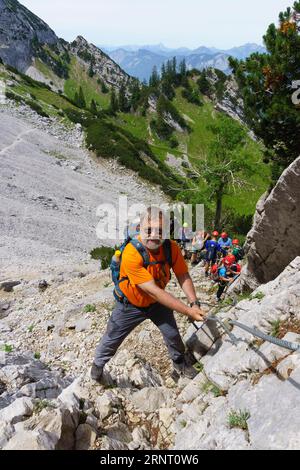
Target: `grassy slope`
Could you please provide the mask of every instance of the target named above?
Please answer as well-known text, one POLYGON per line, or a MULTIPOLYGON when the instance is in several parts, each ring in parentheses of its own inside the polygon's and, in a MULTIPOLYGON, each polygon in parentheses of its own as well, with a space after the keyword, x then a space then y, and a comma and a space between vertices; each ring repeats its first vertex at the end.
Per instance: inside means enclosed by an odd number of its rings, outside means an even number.
MULTIPOLYGON (((144 116, 120 113, 115 117, 108 118, 111 122, 129 132, 135 137, 148 143, 155 156, 163 163, 166 158, 167 152, 179 157, 187 154, 191 162, 195 164, 207 154, 210 143, 213 137, 208 125, 215 123, 216 112, 212 103, 203 96, 204 105, 202 107, 188 103, 181 95, 182 90, 178 89, 174 101, 175 105, 182 115, 185 115, 193 131, 189 134, 176 132, 176 136, 180 144, 178 149, 172 149, 167 142, 159 140, 156 135, 151 132, 149 124, 154 114, 148 113, 144 116)), ((268 187, 269 183, 269 168, 262 161, 262 155, 260 145, 249 138, 248 146, 251 150, 251 157, 256 163, 257 170, 249 182, 252 187, 246 187, 234 194, 226 196, 224 202, 225 207, 232 209, 237 213, 241 215, 253 214, 257 201, 268 187)), ((42 107, 49 115, 57 115, 58 109, 66 110, 77 109, 62 96, 45 88, 31 85, 20 79, 20 83, 12 90, 22 96, 29 98, 31 94, 35 96, 42 107)), ((77 79, 82 86, 87 102, 93 98, 104 107, 108 107, 109 96, 102 93, 95 77, 91 78, 86 76, 86 70, 72 61, 70 71, 70 77, 65 86, 66 95, 72 97, 78 88, 77 79)), ((8 78, 9 74, 4 67, 0 65, 0 76, 8 78)))
MULTIPOLYGON (((211 102, 203 97, 204 106, 200 107, 189 103, 182 98, 180 90, 178 90, 174 102, 177 108, 184 114, 195 122, 190 124, 194 131, 188 136, 180 139, 187 144, 187 151, 189 158, 192 163, 196 164, 198 160, 206 156, 213 137, 212 132, 207 128, 211 125, 214 124, 217 112, 211 102)), ((233 209, 241 215, 253 214, 257 202, 260 197, 267 189, 269 185, 270 172, 268 166, 263 163, 262 158, 262 148, 260 144, 253 141, 249 136, 248 144, 248 148, 251 160, 256 163, 256 172, 250 180, 248 180, 249 187, 243 189, 234 194, 225 197, 224 202, 224 206, 233 209)))
MULTIPOLYGON (((201 107, 187 102, 181 95, 182 89, 178 89, 176 93, 176 97, 173 102, 182 115, 185 115, 189 124, 193 130, 191 134, 175 132, 180 145, 178 149, 172 149, 167 142, 160 140, 149 131, 149 125, 152 115, 142 116, 119 113, 117 119, 118 125, 129 131, 135 136, 147 141, 155 155, 162 161, 165 161, 167 153, 181 157, 186 153, 191 161, 195 166, 198 161, 206 156, 211 142, 213 138, 212 132, 208 129, 209 125, 214 124, 218 112, 214 109, 214 105, 206 97, 202 97, 205 105, 201 107)), ((262 162, 262 150, 261 145, 249 138, 248 145, 251 160, 255 162, 257 170, 251 179, 247 181, 247 187, 242 189, 231 195, 225 196, 223 206, 233 210, 240 215, 249 215, 254 213, 255 207, 259 198, 267 189, 269 185, 270 173, 268 166, 262 162)))
POLYGON ((86 100, 87 105, 89 106, 92 99, 93 99, 104 109, 108 109, 110 102, 110 93, 104 94, 101 90, 101 85, 97 81, 97 77, 89 77, 88 72, 85 67, 81 65, 74 56, 71 59, 69 71, 69 78, 65 81, 64 92, 69 99, 74 99, 75 93, 79 91, 79 87, 81 86, 86 100))

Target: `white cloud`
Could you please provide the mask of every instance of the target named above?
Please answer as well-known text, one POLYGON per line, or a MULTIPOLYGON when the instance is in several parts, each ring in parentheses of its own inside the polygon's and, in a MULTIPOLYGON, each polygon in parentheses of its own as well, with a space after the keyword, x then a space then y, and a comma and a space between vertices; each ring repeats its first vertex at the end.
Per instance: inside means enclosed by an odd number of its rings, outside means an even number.
POLYGON ((294 2, 286 0, 254 0, 250 2, 243 0, 144 0, 21 0, 22 3, 47 22, 58 35, 72 41, 78 34, 97 44, 134 44, 157 43, 162 42, 170 46, 183 46, 196 47, 203 45, 227 48, 249 42, 255 42, 262 43, 262 37, 270 23, 277 21, 278 13, 294 2))

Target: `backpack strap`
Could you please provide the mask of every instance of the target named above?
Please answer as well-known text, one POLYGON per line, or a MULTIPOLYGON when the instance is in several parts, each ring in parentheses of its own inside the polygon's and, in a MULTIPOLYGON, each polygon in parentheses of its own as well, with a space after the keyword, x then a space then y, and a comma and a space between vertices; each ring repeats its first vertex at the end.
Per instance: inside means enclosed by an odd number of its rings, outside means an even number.
MULTIPOLYGON (((173 264, 172 259, 172 246, 170 240, 166 240, 163 245, 165 261, 150 262, 150 258, 147 250, 141 242, 137 239, 130 239, 127 244, 130 243, 139 253, 142 257, 143 261, 143 264, 146 269, 150 266, 159 264, 163 265, 166 263, 172 268, 173 264)), ((128 281, 128 277, 124 277, 119 280, 115 287, 114 293, 117 294, 116 300, 123 302, 127 299, 120 288, 120 284, 125 281, 128 281)))
POLYGON ((171 240, 167 239, 169 240, 165 240, 163 247, 164 251, 164 253, 166 261, 170 268, 174 267, 173 266, 172 255, 172 245, 171 240))
POLYGON ((129 243, 139 252, 143 259, 144 265, 145 269, 146 268, 152 265, 163 264, 165 264, 165 262, 172 268, 173 263, 172 262, 172 248, 171 241, 169 240, 165 240, 163 247, 165 259, 165 261, 162 261, 150 262, 150 258, 147 250, 144 246, 139 240, 135 239, 134 239, 129 243))

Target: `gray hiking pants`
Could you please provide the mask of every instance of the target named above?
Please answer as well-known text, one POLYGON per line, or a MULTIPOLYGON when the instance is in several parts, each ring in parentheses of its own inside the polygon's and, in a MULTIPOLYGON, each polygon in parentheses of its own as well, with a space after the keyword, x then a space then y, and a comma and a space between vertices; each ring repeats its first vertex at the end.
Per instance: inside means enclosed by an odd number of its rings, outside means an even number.
POLYGON ((179 363, 184 359, 185 348, 177 327, 173 312, 169 309, 157 303, 145 309, 141 309, 130 304, 125 304, 118 302, 109 320, 106 331, 96 349, 95 358, 94 362, 99 367, 103 367, 115 354, 120 345, 133 330, 145 320, 150 319, 159 329, 163 336, 165 342, 168 348, 169 354, 174 363, 179 363))

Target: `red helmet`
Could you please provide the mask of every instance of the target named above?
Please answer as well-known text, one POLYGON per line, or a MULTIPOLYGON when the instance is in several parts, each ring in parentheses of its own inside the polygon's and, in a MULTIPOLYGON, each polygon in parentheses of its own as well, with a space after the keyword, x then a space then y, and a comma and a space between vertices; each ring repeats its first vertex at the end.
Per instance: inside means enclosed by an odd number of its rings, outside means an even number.
POLYGON ((241 272, 241 265, 233 263, 230 268, 231 268, 231 270, 237 274, 240 274, 241 272))
POLYGON ((219 232, 217 231, 215 231, 211 234, 215 237, 218 237, 219 236, 219 232))
POLYGON ((234 245, 239 245, 239 240, 238 239, 234 239, 232 243, 234 245))
POLYGON ((225 232, 224 231, 221 235, 222 240, 223 239, 228 238, 228 234, 225 232))
POLYGON ((236 262, 236 257, 233 255, 230 255, 226 256, 223 260, 224 265, 229 267, 236 262))

